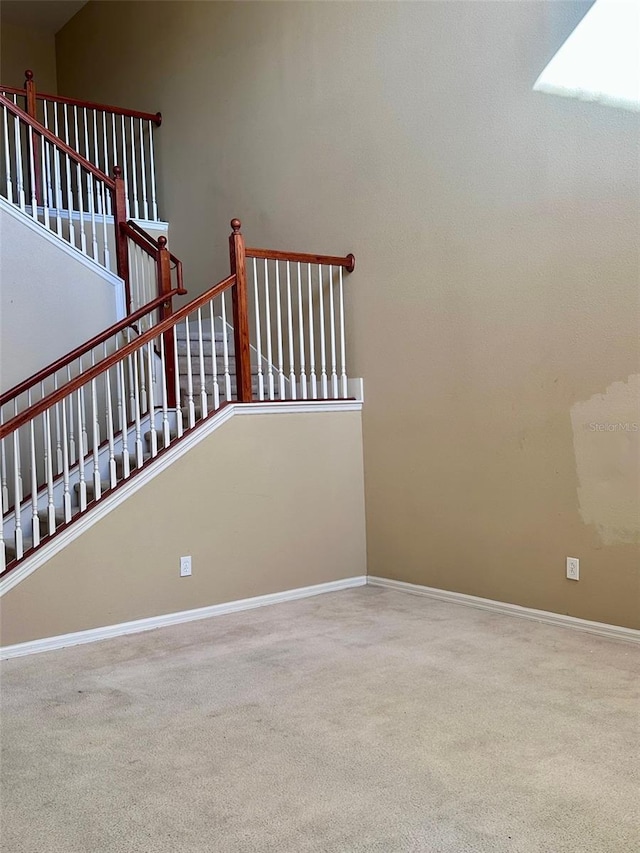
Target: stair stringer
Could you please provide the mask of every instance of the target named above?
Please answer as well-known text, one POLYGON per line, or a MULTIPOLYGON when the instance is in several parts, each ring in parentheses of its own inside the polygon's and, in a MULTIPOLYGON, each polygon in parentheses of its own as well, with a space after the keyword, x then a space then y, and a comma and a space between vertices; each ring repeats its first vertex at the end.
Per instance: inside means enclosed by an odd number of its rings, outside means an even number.
POLYGON ((114 491, 91 506, 75 521, 50 540, 43 544, 30 556, 24 559, 0 581, 0 598, 18 585, 91 527, 123 503, 132 495, 150 482, 177 460, 235 416, 249 416, 253 414, 281 414, 361 411, 363 403, 362 379, 350 380, 349 393, 354 395, 351 399, 339 400, 242 403, 229 403, 214 414, 201 421, 190 431, 125 481, 114 491))

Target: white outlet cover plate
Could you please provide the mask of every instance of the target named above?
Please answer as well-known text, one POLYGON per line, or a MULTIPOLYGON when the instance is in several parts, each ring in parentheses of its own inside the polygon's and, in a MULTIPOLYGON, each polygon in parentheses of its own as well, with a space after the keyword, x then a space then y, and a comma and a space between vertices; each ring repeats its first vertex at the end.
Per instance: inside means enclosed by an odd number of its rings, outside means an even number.
POLYGON ((191 556, 185 556, 180 558, 180 576, 183 577, 191 576, 192 571, 191 560, 191 556))
POLYGON ((579 581, 579 558, 567 557, 566 560, 566 577, 571 580, 579 581))

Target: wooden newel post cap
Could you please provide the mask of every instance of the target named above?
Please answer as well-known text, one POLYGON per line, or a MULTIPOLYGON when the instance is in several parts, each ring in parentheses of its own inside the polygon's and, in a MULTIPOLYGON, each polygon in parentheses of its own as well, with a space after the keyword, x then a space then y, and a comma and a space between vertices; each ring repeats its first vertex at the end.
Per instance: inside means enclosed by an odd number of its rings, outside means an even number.
POLYGON ((167 238, 164 236, 160 236, 158 239, 158 244, 160 249, 162 250, 166 248, 167 244, 167 238))
POLYGON ((113 172, 114 178, 118 179, 122 177, 122 171, 121 167, 117 166, 114 166, 113 172))
POLYGON ((34 79, 33 78, 34 75, 32 70, 27 69, 25 72, 25 80, 26 82, 30 82, 34 79))
POLYGON ((241 225, 241 221, 238 219, 232 219, 230 224, 234 234, 238 234, 240 233, 241 225))

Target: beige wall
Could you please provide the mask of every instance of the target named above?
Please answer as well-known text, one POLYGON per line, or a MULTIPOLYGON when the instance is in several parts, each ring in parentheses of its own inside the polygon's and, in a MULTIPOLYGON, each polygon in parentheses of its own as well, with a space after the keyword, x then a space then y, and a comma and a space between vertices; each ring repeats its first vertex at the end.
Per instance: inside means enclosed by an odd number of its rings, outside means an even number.
POLYGON ((0 82, 5 85, 22 89, 24 82, 24 73, 27 68, 33 71, 37 89, 50 93, 57 93, 55 42, 54 34, 27 27, 3 22, 0 31, 0 82))
POLYGON ((532 92, 533 81, 589 5, 582 3, 431 2, 417 3, 159 3, 154 15, 148 3, 119 3, 119 63, 113 63, 109 3, 90 2, 57 37, 60 90, 164 113, 158 141, 163 214, 171 222, 172 250, 184 259, 188 285, 194 291, 226 272, 228 220, 237 214, 252 245, 357 254, 358 267, 347 283, 351 373, 366 378, 364 437, 370 573, 625 625, 640 626, 638 528, 638 434, 590 430, 590 411, 612 422, 629 409, 631 377, 638 372, 639 215, 637 114, 532 92), (581 581, 564 578, 565 556, 581 558, 581 581))
POLYGON ((360 412, 235 416, 1 599, 1 641, 4 645, 336 580, 366 574, 361 421, 360 412), (192 577, 179 578, 179 556, 192 555, 192 577))
MULTIPOLYGON (((24 214, 13 214, 0 207, 0 390, 5 391, 117 321, 117 290, 123 290, 120 280, 107 280, 98 272, 53 244, 38 226, 30 227, 19 219, 24 214)), ((124 305, 122 293, 119 302, 124 305)))

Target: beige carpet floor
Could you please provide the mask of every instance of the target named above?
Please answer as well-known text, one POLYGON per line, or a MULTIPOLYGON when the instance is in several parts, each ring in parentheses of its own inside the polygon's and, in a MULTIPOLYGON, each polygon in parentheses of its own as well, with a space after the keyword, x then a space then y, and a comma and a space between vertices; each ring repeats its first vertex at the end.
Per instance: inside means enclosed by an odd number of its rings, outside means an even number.
POLYGON ((200 853, 401 853, 633 853, 640 848, 638 763, 640 742, 640 648, 625 643, 382 589, 361 588, 2 663, 2 850, 11 853, 200 853))

